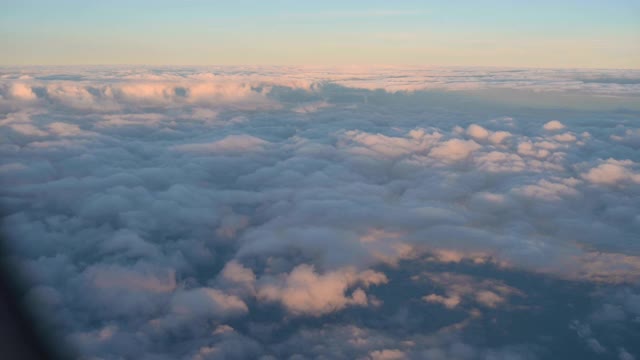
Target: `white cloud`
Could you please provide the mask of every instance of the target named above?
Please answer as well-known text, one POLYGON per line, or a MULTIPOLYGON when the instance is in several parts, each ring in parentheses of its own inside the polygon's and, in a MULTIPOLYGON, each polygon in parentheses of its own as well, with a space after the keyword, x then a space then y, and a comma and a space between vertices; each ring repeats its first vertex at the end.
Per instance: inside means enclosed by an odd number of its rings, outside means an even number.
POLYGON ((451 139, 443 142, 433 148, 429 155, 434 158, 446 161, 458 161, 463 160, 469 157, 471 153, 481 148, 481 146, 472 140, 451 139))
POLYGON ((341 310, 350 305, 367 306, 368 302, 367 296, 361 288, 356 288, 351 294, 347 293, 349 289, 357 285, 367 288, 372 285, 385 284, 388 280, 384 274, 369 270, 357 273, 354 269, 348 268, 322 274, 317 274, 312 266, 301 265, 293 269, 290 273, 279 279, 263 279, 258 291, 258 298, 268 301, 280 301, 292 314, 318 316, 341 310))
POLYGON ((565 124, 564 126, 560 121, 556 120, 552 120, 544 124, 544 129, 550 131, 561 130, 565 128, 565 124))
POLYGON ((495 151, 490 152, 477 155, 474 160, 477 164, 478 168, 490 172, 519 172, 532 169, 528 167, 524 159, 517 154, 495 151))
POLYGON ((603 185, 614 185, 624 183, 640 183, 640 173, 634 171, 632 168, 635 164, 632 160, 617 160, 609 158, 597 166, 592 168, 586 172, 582 173, 582 177, 586 180, 594 184, 603 185))
POLYGON ((454 308, 460 304, 461 300, 459 296, 454 295, 447 297, 435 294, 430 294, 423 297, 423 300, 430 303, 439 303, 450 309, 454 308))
POLYGON ((420 128, 409 130, 405 137, 393 137, 380 134, 373 134, 356 130, 345 132, 343 139, 346 145, 356 144, 350 151, 356 154, 380 156, 393 158, 407 155, 424 153, 441 139, 442 134, 438 132, 428 132, 424 129, 420 128))
POLYGON ((489 137, 489 141, 495 144, 500 144, 502 143, 513 134, 509 133, 511 132, 503 131, 497 131, 492 133, 489 137))
POLYGON ((35 100, 37 97, 33 91, 31 87, 24 83, 16 82, 10 87, 9 94, 14 98, 22 100, 35 100))
POLYGON ((562 134, 561 134, 553 136, 553 139, 560 142, 574 142, 577 140, 576 136, 570 133, 564 133, 562 134))
POLYGON ((467 128, 466 133, 470 136, 476 139, 480 139, 482 140, 488 138, 490 134, 490 132, 486 129, 476 124, 472 124, 467 128))

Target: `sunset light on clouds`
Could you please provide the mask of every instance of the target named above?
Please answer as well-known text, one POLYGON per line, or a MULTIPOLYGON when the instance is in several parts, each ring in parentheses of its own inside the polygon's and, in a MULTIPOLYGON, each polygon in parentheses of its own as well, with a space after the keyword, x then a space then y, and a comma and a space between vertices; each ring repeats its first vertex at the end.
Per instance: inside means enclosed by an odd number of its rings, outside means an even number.
POLYGON ((635 1, 459 1, 454 4, 434 1, 233 1, 43 1, 0 2, 0 207, 2 212, 2 274, 12 282, 27 325, 3 316, 2 346, 9 352, 32 346, 21 332, 25 325, 35 329, 34 343, 55 359, 484 359, 640 359, 640 7, 635 1))

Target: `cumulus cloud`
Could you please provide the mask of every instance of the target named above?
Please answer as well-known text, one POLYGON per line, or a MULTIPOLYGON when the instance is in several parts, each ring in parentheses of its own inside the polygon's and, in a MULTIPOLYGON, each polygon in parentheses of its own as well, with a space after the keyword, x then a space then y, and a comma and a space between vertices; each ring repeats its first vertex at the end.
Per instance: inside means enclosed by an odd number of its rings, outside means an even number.
POLYGON ((512 135, 507 131, 490 131, 479 125, 475 124, 471 124, 466 130, 466 134, 472 138, 480 142, 484 141, 488 141, 496 145, 500 144, 512 135))
POLYGON ((403 137, 396 137, 386 136, 382 134, 375 134, 359 131, 349 131, 344 134, 343 140, 346 146, 354 144, 350 151, 357 154, 387 157, 397 157, 422 153, 426 151, 442 137, 442 133, 436 132, 429 133, 423 129, 412 129, 403 137))
POLYGON ((607 185, 614 185, 624 183, 640 183, 640 173, 636 172, 633 170, 636 165, 632 160, 616 160, 612 158, 609 158, 581 175, 586 180, 594 184, 607 185))
POLYGON ((553 357, 553 349, 565 348, 572 357, 605 356, 636 359, 640 350, 633 338, 639 313, 636 284, 640 277, 640 201, 637 115, 640 92, 637 82, 617 81, 639 75, 630 70, 503 69, 416 67, 329 67, 55 68, 5 69, 0 79, 0 200, 3 228, 11 254, 7 261, 29 279, 24 298, 61 337, 87 358, 372 359, 528 359, 553 357))
POLYGON ((472 140, 451 139, 441 143, 435 147, 430 153, 432 157, 446 161, 457 161, 466 159, 473 152, 481 148, 481 146, 472 140))
POLYGON ((232 260, 226 264, 220 273, 220 280, 224 283, 230 284, 232 289, 240 290, 241 295, 247 293, 250 295, 255 295, 255 287, 256 277, 252 269, 246 267, 234 260, 232 260))
POLYGON ((367 288, 372 285, 384 284, 388 281, 384 274, 369 270, 358 273, 352 268, 342 269, 318 275, 313 267, 306 265, 299 265, 288 274, 279 279, 261 279, 261 284, 258 291, 259 298, 270 301, 279 301, 290 311, 295 314, 318 316, 340 310, 350 305, 366 306, 370 303, 367 296, 362 288, 353 289, 350 295, 347 291, 357 285, 367 288))
POLYGON ((9 95, 14 98, 22 100, 32 100, 36 99, 36 95, 30 86, 24 83, 16 82, 11 85, 9 91, 9 95))
POLYGON ((544 124, 544 129, 550 131, 561 130, 565 128, 565 127, 560 121, 556 120, 552 120, 544 124))
POLYGON ((552 138, 555 140, 561 142, 573 142, 577 140, 576 136, 570 133, 564 133, 562 134, 556 135, 552 138))
POLYGON ((370 360, 401 360, 407 358, 405 353, 399 350, 395 349, 385 349, 381 350, 377 350, 370 353, 370 360))
POLYGON ((510 137, 511 135, 512 134, 507 131, 497 131, 490 134, 489 137, 490 142, 494 143, 495 144, 499 144, 503 143, 506 139, 510 137))
POLYGON ((490 134, 488 130, 487 130, 481 126, 476 124, 472 124, 466 130, 467 134, 474 138, 479 139, 484 139, 488 138, 490 134))
POLYGON ((478 280, 468 276, 449 273, 443 273, 433 274, 425 273, 414 278, 418 281, 425 281, 425 279, 437 285, 445 288, 445 295, 433 294, 425 295, 422 299, 427 302, 432 303, 439 303, 450 309, 455 308, 464 300, 472 301, 485 307, 494 308, 506 302, 508 297, 516 295, 521 296, 525 295, 521 291, 498 281, 490 280, 478 280))

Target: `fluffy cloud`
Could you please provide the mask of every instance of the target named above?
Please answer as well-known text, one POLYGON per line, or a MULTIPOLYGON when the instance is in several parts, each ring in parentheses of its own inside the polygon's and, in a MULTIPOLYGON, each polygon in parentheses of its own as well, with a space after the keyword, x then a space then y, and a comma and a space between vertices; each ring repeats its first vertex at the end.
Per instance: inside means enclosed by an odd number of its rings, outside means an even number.
POLYGON ((438 133, 427 134, 424 129, 414 129, 409 132, 407 137, 392 137, 379 134, 374 134, 358 131, 350 131, 345 133, 345 140, 355 143, 359 145, 350 151, 356 153, 378 155, 385 157, 396 157, 416 153, 424 152, 442 136, 438 133))
POLYGON ((565 128, 565 127, 560 121, 556 120, 552 120, 544 124, 544 129, 550 131, 561 130, 565 128))
POLYGON ((11 97, 22 100, 32 100, 36 99, 36 95, 33 91, 31 87, 24 83, 16 82, 11 85, 8 92, 11 97))
POLYGON ((290 311, 295 314, 305 314, 317 316, 340 310, 350 305, 365 306, 369 304, 369 300, 362 288, 355 288, 350 295, 346 292, 358 284, 365 288, 373 285, 383 284, 388 281, 384 274, 369 270, 359 273, 350 268, 337 270, 323 274, 317 274, 312 266, 305 265, 299 265, 281 279, 263 279, 258 292, 258 297, 270 301, 279 301, 290 311))
POLYGON ((633 168, 637 166, 632 160, 617 160, 609 158, 593 168, 582 174, 583 179, 595 184, 610 185, 614 185, 624 183, 640 183, 640 173, 634 171, 633 168))
POLYGON ((457 161, 466 159, 473 152, 481 148, 481 146, 472 140, 451 139, 441 143, 435 147, 430 153, 432 157, 446 161, 457 161))
POLYGON ((256 277, 252 269, 246 267, 234 260, 232 260, 225 265, 219 275, 219 280, 230 289, 230 291, 244 297, 256 295, 256 277))
POLYGON ((553 358, 561 348, 565 357, 613 356, 639 358, 636 342, 637 290, 630 285, 640 280, 640 222, 638 137, 639 83, 613 80, 639 76, 637 72, 619 70, 481 69, 402 67, 303 68, 291 67, 125 68, 7 68, 0 79, 0 204, 4 212, 2 225, 12 255, 6 260, 29 279, 24 299, 67 341, 87 358, 372 359, 518 359, 553 358))
POLYGON ((467 128, 466 133, 472 137, 476 139, 485 139, 489 137, 490 136, 490 132, 481 126, 476 124, 472 124, 467 128))
POLYGON ((424 301, 432 303, 439 303, 450 309, 457 307, 463 300, 468 301, 472 301, 485 307, 494 308, 506 302, 508 297, 516 295, 523 296, 522 292, 514 288, 497 281, 491 280, 478 280, 468 276, 449 273, 441 273, 435 274, 426 273, 415 277, 416 280, 421 281, 427 280, 441 287, 445 288, 445 295, 433 294, 428 294, 422 298, 424 301))

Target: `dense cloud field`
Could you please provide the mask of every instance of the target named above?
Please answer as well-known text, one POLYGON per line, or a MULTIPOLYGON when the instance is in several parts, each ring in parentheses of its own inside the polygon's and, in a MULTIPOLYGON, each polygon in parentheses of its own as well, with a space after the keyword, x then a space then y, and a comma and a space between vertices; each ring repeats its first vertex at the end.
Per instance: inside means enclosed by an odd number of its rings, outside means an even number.
POLYGON ((244 67, 190 68, 0 68, 0 204, 5 214, 2 225, 12 251, 10 263, 32 282, 23 298, 41 317, 43 326, 88 359, 640 359, 640 71, 455 68, 339 68, 244 67))

